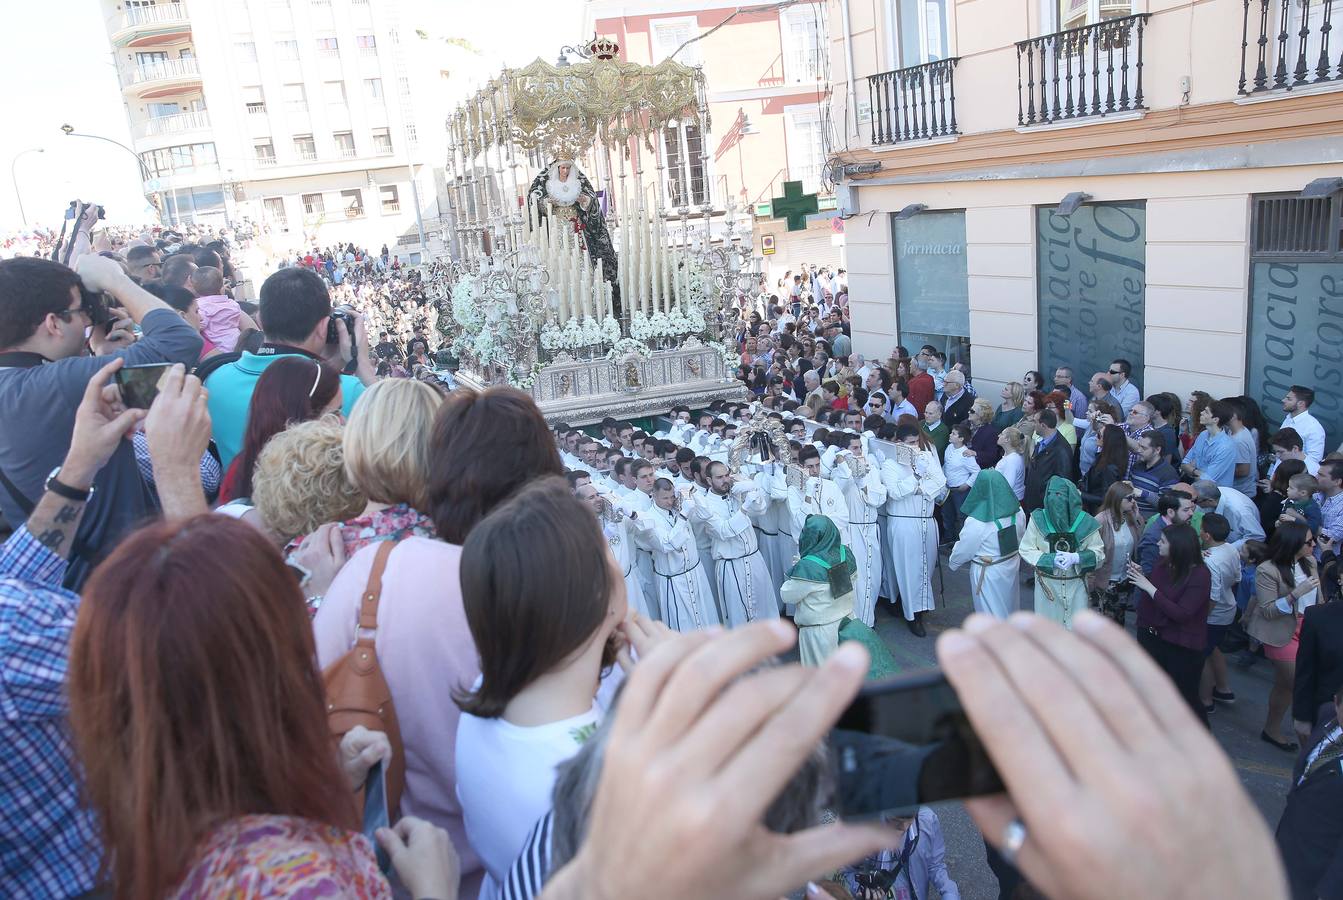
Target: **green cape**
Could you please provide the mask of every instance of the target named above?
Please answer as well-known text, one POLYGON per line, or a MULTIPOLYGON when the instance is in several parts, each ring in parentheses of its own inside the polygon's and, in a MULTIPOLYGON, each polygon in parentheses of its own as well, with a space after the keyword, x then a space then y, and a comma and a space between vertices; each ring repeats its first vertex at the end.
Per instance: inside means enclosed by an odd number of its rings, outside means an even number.
POLYGON ((1087 537, 1099 529, 1099 524, 1095 518, 1083 512, 1080 493, 1076 485, 1064 478, 1056 475, 1051 477, 1046 487, 1043 508, 1033 512, 1030 517, 1042 535, 1070 532, 1074 535, 1078 548, 1087 537))
POLYGON ((993 523, 1006 518, 1012 518, 1020 508, 1020 504, 1006 478, 995 469, 986 469, 979 472, 962 506, 962 513, 968 517, 989 523, 993 523))
POLYGON ((788 577, 808 581, 828 584, 834 596, 839 597, 852 591, 852 576, 856 571, 856 561, 843 545, 839 530, 832 520, 822 515, 809 515, 806 520, 799 541, 800 561, 789 570, 788 577))

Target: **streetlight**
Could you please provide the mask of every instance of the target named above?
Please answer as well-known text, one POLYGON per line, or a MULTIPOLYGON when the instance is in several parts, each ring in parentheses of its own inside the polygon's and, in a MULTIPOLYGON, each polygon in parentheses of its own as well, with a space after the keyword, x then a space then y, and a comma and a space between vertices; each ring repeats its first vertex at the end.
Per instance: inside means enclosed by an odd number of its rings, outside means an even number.
POLYGON ((17 161, 23 156, 29 153, 43 153, 46 149, 38 147, 39 148, 31 148, 21 151, 13 157, 11 164, 11 175, 17 202, 22 222, 25 228, 28 224, 26 218, 26 214, 23 207, 21 194, 17 180, 16 171, 17 161))
MULTIPOLYGON (((60 130, 67 136, 90 138, 105 141, 121 148, 134 157, 141 173, 142 184, 150 181, 151 177, 148 169, 141 156, 128 146, 118 141, 104 136, 75 132, 73 126, 67 123, 60 126, 60 130)), ((159 212, 160 221, 162 221, 162 210, 160 207, 159 212)), ((160 206, 163 198, 159 196, 160 206)))

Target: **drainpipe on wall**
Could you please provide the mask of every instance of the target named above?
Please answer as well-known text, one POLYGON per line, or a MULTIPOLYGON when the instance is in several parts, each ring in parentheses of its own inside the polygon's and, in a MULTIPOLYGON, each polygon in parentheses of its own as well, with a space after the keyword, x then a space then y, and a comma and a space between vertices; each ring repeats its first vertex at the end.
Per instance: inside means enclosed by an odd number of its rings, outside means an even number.
POLYGON ((856 102, 856 82, 854 68, 854 56, 850 25, 849 0, 839 0, 841 12, 841 19, 846 59, 847 90, 846 103, 846 122, 852 122, 851 129, 846 135, 846 140, 851 137, 855 139, 860 137, 857 117, 856 102))

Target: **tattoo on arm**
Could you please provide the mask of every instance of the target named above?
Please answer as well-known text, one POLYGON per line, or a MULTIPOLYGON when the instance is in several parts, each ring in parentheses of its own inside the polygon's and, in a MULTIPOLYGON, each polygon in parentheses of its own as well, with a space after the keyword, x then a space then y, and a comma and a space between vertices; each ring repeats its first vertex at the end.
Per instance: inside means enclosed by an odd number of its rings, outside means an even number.
POLYGON ((67 504, 61 507, 54 517, 54 522, 62 524, 68 524, 76 520, 79 511, 75 505, 67 504))
POLYGON ((54 528, 43 531, 35 536, 37 541, 51 550, 59 553, 64 543, 66 536, 63 530, 54 528))

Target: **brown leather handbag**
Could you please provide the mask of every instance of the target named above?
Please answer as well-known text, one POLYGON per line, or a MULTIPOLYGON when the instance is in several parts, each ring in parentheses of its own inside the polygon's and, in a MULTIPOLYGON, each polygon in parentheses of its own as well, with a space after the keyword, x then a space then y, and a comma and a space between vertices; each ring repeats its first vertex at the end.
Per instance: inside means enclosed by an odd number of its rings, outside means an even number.
POLYGON ((375 646, 378 610, 382 586, 382 578, 389 556, 398 542, 389 540, 379 544, 361 601, 355 643, 348 652, 329 666, 323 673, 327 702, 329 729, 337 746, 344 735, 357 725, 386 734, 393 750, 387 770, 388 807, 394 821, 405 778, 405 754, 391 693, 381 669, 375 646))

